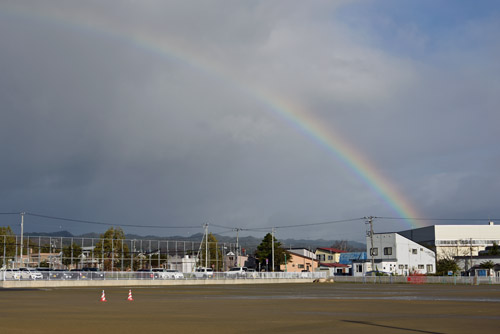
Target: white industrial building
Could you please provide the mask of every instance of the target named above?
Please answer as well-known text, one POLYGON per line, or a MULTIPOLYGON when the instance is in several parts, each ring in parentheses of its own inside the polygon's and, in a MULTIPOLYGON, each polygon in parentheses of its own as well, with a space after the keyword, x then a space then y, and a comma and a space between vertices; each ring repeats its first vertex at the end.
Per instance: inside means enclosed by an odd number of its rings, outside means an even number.
POLYGON ((370 272, 375 271, 381 272, 392 275, 428 274, 435 273, 435 253, 427 248, 396 233, 379 233, 373 235, 373 246, 371 245, 372 241, 370 237, 367 237, 367 259, 353 261, 353 276, 363 276, 370 272), (374 267, 372 267, 372 255, 373 257, 374 267))
POLYGON ((398 232, 401 235, 407 238, 425 246, 435 251, 437 260, 445 258, 453 258, 463 256, 477 256, 480 250, 484 250, 487 246, 491 246, 495 243, 500 245, 500 225, 495 225, 492 221, 488 224, 482 225, 437 225, 398 232))

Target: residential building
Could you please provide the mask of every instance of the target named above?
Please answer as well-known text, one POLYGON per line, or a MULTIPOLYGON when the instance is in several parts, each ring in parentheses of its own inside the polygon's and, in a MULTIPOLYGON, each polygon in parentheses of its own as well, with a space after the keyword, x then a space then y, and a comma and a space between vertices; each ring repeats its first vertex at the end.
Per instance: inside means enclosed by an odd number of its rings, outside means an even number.
POLYGON ((365 260, 353 260, 353 276, 362 276, 369 272, 376 271, 394 275, 426 274, 435 273, 435 253, 421 245, 396 233, 378 233, 373 235, 373 246, 371 243, 371 238, 367 236, 367 250, 368 258, 365 260), (372 267, 372 258, 373 256, 374 267, 372 267))
POLYGON ((346 253, 346 251, 334 248, 330 248, 320 247, 322 248, 317 248, 315 254, 317 260, 321 263, 338 263, 340 258, 341 253, 346 253))
POLYGON ((496 225, 492 222, 486 225, 435 225, 421 228, 402 231, 397 233, 403 236, 435 251, 437 260, 445 258, 452 258, 460 256, 477 256, 479 252, 489 246, 493 246, 493 243, 500 244, 500 225, 496 225))
POLYGON ((318 267, 318 262, 315 257, 315 253, 312 252, 306 249, 288 249, 289 254, 286 259, 286 264, 280 265, 280 270, 288 272, 297 272, 308 271, 310 272, 315 271, 318 267))
POLYGON ((327 271, 328 269, 328 276, 343 275, 350 275, 351 267, 351 265, 344 264, 340 263, 320 263, 319 266, 320 264, 319 270, 322 271, 327 271))

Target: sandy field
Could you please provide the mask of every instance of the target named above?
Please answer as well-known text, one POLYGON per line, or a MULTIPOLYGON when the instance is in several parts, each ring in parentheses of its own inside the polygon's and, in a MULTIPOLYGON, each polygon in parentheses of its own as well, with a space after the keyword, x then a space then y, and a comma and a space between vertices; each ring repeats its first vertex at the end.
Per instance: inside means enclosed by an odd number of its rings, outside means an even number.
POLYGON ((240 285, 220 286, 178 286, 155 288, 132 288, 134 302, 127 301, 129 287, 105 289, 107 303, 100 302, 102 288, 24 290, 0 289, 0 333, 334 333, 464 333, 497 333, 500 329, 500 286, 494 285, 468 286, 451 285, 361 284, 305 284, 240 285))

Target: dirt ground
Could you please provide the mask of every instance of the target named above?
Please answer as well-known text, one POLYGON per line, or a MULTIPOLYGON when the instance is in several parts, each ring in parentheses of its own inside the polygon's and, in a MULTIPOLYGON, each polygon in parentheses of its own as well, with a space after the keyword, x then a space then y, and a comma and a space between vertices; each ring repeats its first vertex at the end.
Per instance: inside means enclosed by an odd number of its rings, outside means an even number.
POLYGON ((492 285, 479 286, 378 284, 315 284, 232 285, 224 286, 178 286, 155 288, 132 288, 134 302, 127 301, 129 288, 105 288, 107 303, 99 302, 103 288, 24 290, 0 289, 0 333, 262 333, 318 333, 322 332, 371 333, 497 333, 500 327, 500 286, 492 285))

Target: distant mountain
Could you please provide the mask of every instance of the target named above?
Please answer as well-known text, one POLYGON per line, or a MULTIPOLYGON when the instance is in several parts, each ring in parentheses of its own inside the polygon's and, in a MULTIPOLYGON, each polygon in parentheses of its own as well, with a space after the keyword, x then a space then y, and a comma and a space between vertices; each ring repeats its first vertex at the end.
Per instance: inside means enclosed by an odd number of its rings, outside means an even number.
POLYGON ((33 236, 60 237, 73 237, 75 236, 71 233, 67 231, 59 231, 55 232, 36 232, 24 233, 24 236, 33 236))

